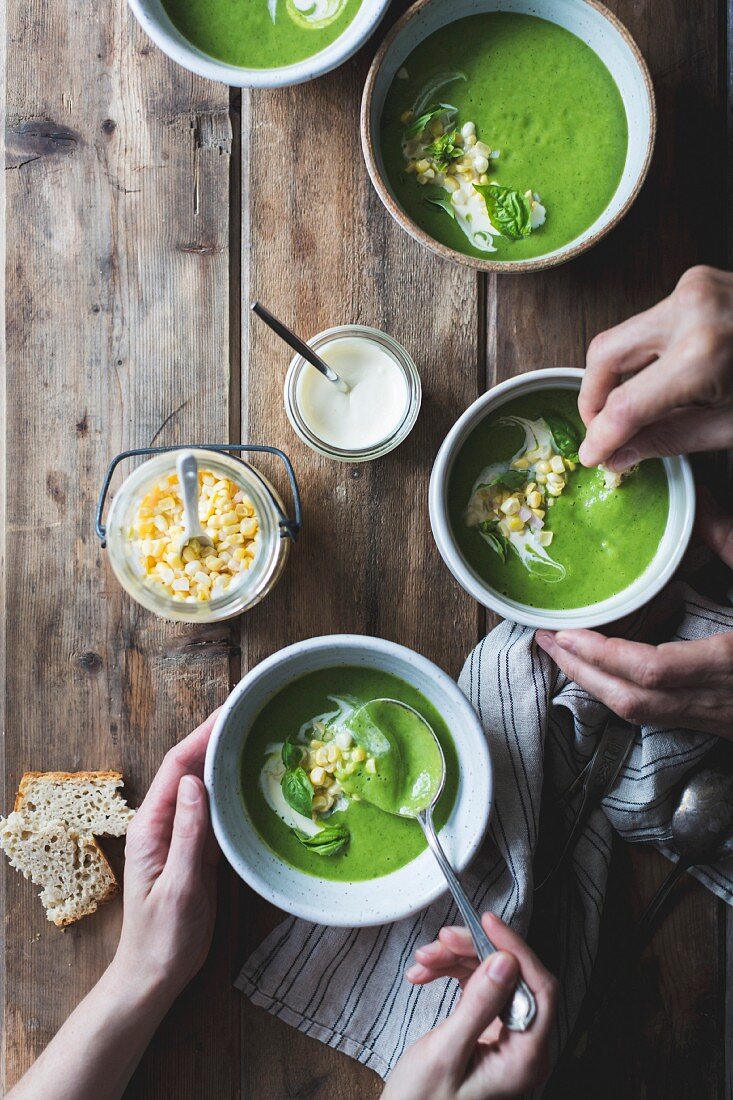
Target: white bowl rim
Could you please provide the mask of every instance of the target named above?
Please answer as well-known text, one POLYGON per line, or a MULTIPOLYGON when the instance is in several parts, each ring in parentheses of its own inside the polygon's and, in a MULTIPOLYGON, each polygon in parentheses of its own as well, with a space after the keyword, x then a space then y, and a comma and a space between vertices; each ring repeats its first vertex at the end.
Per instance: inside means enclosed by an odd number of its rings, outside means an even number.
MULTIPOLYGON (((432 661, 408 647, 379 637, 351 633, 320 636, 293 643, 275 652, 252 668, 231 691, 217 717, 207 749, 204 770, 204 781, 208 796, 212 825, 217 842, 230 865, 240 878, 266 900, 284 912, 317 924, 324 924, 324 907, 293 901, 285 891, 276 888, 241 857, 234 843, 230 841, 225 822, 214 797, 216 763, 221 744, 227 733, 228 722, 242 696, 258 681, 265 679, 274 668, 303 653, 304 648, 310 652, 331 651, 335 648, 358 647, 382 656, 397 656, 416 666, 435 681, 438 686, 464 714, 466 723, 472 724, 478 736, 474 746, 477 750, 475 774, 481 774, 484 795, 480 805, 474 807, 474 815, 478 823, 471 840, 454 861, 454 869, 459 873, 473 860, 485 837, 493 807, 494 785, 493 767, 487 738, 475 709, 452 677, 432 661)), ((434 887, 417 896, 410 896, 402 905, 383 902, 381 908, 357 922, 336 912, 328 914, 328 925, 336 927, 369 927, 395 922, 424 909, 447 891, 447 885, 438 871, 434 887)), ((318 879, 285 864, 294 873, 315 884, 318 879)), ((372 885, 390 880, 391 875, 364 881, 372 885)), ((458 797, 451 813, 452 818, 458 804, 458 797)), ((268 847, 263 839, 259 838, 264 847, 268 847)), ((403 867, 391 873, 399 874, 403 867)))
POLYGON ((370 179, 381 201, 394 220, 416 241, 444 259, 485 272, 515 274, 543 270, 564 264, 589 250, 617 226, 635 202, 648 174, 656 141, 657 119, 656 98, 649 68, 637 43, 623 22, 600 0, 575 0, 578 4, 594 9, 623 39, 638 68, 646 92, 649 115, 649 136, 642 165, 628 196, 614 216, 590 235, 580 240, 576 238, 550 253, 523 260, 491 260, 463 253, 438 241, 423 229, 407 214, 393 197, 379 169, 372 139, 372 106, 374 89, 380 68, 401 31, 424 7, 446 0, 416 0, 387 32, 370 66, 363 91, 360 116, 360 128, 362 151, 370 179))
MULTIPOLYGON (((554 367, 534 370, 506 379, 484 393, 465 410, 445 437, 434 462, 429 485, 429 513, 432 533, 441 556, 455 579, 477 602, 507 619, 537 629, 580 629, 606 625, 643 607, 668 583, 681 562, 691 537, 695 516, 695 485, 690 462, 683 456, 662 459, 667 473, 676 472, 681 479, 684 502, 682 533, 672 553, 637 598, 623 600, 628 588, 586 609, 543 609, 507 602, 502 595, 480 580, 463 558, 453 535, 445 504, 448 480, 456 455, 465 439, 480 422, 499 398, 516 391, 531 390, 535 382, 582 380, 585 372, 579 368, 554 367)), ((644 573, 651 570, 654 558, 644 573)))
POLYGON ((262 69, 231 65, 204 53, 177 30, 164 10, 164 19, 173 27, 172 31, 149 11, 146 0, 126 0, 141 27, 163 53, 183 68, 200 76, 232 87, 245 88, 276 88, 297 85, 317 78, 337 68, 354 55, 374 32, 389 6, 390 0, 363 0, 353 19, 339 36, 325 48, 301 61, 282 66, 262 69), (362 21, 359 15, 370 6, 374 6, 371 18, 362 21))

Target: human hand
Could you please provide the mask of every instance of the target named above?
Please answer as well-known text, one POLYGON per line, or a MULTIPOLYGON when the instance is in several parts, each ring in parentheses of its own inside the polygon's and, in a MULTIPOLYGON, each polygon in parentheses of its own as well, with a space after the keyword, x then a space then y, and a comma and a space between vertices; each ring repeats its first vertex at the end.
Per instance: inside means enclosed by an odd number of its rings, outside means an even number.
POLYGON ((672 294, 652 308, 597 336, 590 344, 578 405, 587 433, 578 453, 584 466, 603 464, 612 471, 622 471, 643 459, 731 447, 733 443, 733 275, 708 267, 693 267, 683 275, 672 294))
POLYGON ((171 1002, 202 966, 211 942, 215 913, 217 848, 210 825, 207 797, 201 777, 207 746, 218 711, 213 713, 201 726, 168 752, 127 832, 124 884, 124 914, 120 942, 112 967, 122 982, 148 983, 152 993, 163 1002, 171 1002))
MULTIPOLYGON (((607 637, 592 630, 562 630, 556 633, 538 631, 535 636, 538 645, 549 654, 563 672, 619 716, 636 724, 667 724, 733 738, 733 630, 694 641, 678 641, 654 645, 607 637)), ((733 517, 725 515, 704 490, 698 493, 698 530, 710 547, 729 566, 733 569, 733 517)))
POLYGON ((506 1100, 544 1082, 548 1072, 548 1036, 556 1012, 557 982, 518 935, 490 912, 481 918, 486 932, 499 950, 479 965, 471 938, 466 928, 450 927, 441 929, 437 940, 415 951, 416 962, 407 973, 407 979, 418 986, 443 977, 455 977, 463 989, 459 1004, 450 1017, 414 1044, 399 1060, 388 1080, 381 1100, 506 1100), (526 1033, 508 1031, 497 1017, 509 998, 520 973, 533 991, 537 1002, 537 1016, 526 1033))

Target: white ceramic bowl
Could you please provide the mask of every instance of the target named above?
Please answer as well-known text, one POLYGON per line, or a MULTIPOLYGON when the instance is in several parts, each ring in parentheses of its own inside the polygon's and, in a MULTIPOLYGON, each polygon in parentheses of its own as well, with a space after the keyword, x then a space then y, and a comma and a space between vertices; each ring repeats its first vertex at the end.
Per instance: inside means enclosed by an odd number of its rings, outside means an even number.
POLYGON ((459 871, 467 865, 476 852, 487 828, 492 802, 492 769, 487 743, 477 715, 454 681, 433 663, 405 647, 373 637, 356 635, 332 635, 300 642, 279 651, 252 669, 231 693, 216 722, 206 757, 205 776, 215 834, 222 850, 238 875, 262 896, 282 910, 316 923, 352 927, 375 925, 399 920, 425 907, 446 890, 445 881, 433 856, 427 850, 407 865, 381 878, 360 882, 339 882, 314 877, 286 864, 266 844, 250 820, 240 792, 240 768, 244 742, 253 723, 265 704, 286 684, 312 671, 340 666, 360 666, 392 673, 418 689, 442 714, 455 744, 459 763, 458 790, 453 810, 439 836, 452 865, 459 871))
POLYGON ((533 271, 558 265, 587 250, 615 226, 632 205, 646 177, 653 150, 656 128, 656 111, 653 88, 648 68, 633 38, 621 22, 598 0, 418 0, 387 34, 369 70, 362 99, 361 126, 362 147, 370 177, 389 214, 415 239, 444 258, 485 271, 512 273, 533 271), (498 261, 469 256, 435 241, 404 212, 393 193, 384 168, 379 130, 386 97, 394 78, 410 54, 425 38, 449 23, 467 16, 498 11, 533 15, 563 27, 585 42, 603 61, 616 82, 626 109, 628 128, 628 151, 621 179, 608 206, 589 228, 569 243, 540 257, 519 261, 498 261))
MULTIPOLYGON (((347 60, 363 45, 379 24, 389 4, 389 0, 364 0, 354 19, 339 37, 323 50, 299 62, 277 68, 248 68, 230 65, 201 51, 182 35, 168 15, 161 0, 128 0, 129 5, 140 25, 161 50, 179 65, 196 74, 230 86, 276 88, 304 83, 335 69, 347 60)), ((245 0, 245 3, 266 2, 266 0, 245 0)))
POLYGON ((508 401, 528 393, 546 389, 579 389, 584 371, 572 368, 551 368, 529 372, 500 383, 475 401, 456 422, 441 446, 432 469, 429 490, 429 507, 431 526, 440 554, 458 583, 480 603, 505 618, 535 628, 551 629, 596 627, 613 622, 639 609, 658 593, 670 580, 681 562, 691 536, 695 514, 695 487, 690 465, 684 457, 663 458, 669 489, 669 513, 666 527, 656 554, 644 573, 620 593, 589 606, 566 610, 537 609, 507 597, 493 589, 467 562, 456 542, 448 515, 448 486, 453 464, 465 441, 478 424, 508 401))

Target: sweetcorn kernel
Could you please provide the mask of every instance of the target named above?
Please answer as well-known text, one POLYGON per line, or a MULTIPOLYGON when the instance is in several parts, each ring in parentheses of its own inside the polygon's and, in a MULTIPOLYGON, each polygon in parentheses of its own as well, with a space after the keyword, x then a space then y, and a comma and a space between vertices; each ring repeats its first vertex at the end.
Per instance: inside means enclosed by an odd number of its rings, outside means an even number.
POLYGON ((242 576, 255 556, 259 524, 252 504, 236 483, 226 478, 218 479, 209 471, 199 470, 199 514, 214 547, 202 547, 198 539, 191 540, 179 553, 175 547, 183 533, 183 508, 176 474, 168 475, 153 485, 141 501, 129 537, 135 542, 142 572, 151 583, 175 600, 206 600, 226 590, 233 578, 242 576))

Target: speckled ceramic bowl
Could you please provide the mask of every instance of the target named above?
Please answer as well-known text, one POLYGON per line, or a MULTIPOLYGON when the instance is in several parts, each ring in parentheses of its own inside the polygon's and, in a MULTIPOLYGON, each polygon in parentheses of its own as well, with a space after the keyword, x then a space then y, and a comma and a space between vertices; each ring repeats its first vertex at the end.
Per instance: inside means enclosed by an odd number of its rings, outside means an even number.
POLYGON ((206 758, 205 779, 216 837, 228 860, 239 876, 261 895, 282 910, 316 923, 350 927, 377 925, 402 919, 433 902, 447 887, 434 858, 427 850, 406 866, 378 879, 351 883, 319 879, 286 864, 266 844, 248 817, 240 789, 241 756, 248 731, 265 704, 285 685, 312 671, 339 666, 362 666, 392 673, 414 686, 439 710, 451 733, 459 759, 459 782, 455 805, 439 837, 454 868, 463 869, 476 853, 487 827, 492 803, 492 768, 487 743, 477 715, 454 681, 433 663, 409 649, 378 638, 356 635, 335 635, 305 640, 279 651, 252 669, 231 693, 216 722, 206 758))
POLYGON ((481 604, 507 619, 535 628, 558 630, 564 628, 593 628, 609 624, 637 611, 662 590, 672 578, 682 559, 689 543, 695 519, 695 487, 690 464, 685 457, 663 458, 668 485, 669 507, 667 523, 656 554, 644 572, 620 592, 592 605, 564 610, 535 608, 504 595, 482 578, 465 558, 456 540, 449 517, 448 492, 452 468, 462 447, 477 425, 507 402, 523 395, 545 389, 564 389, 579 390, 584 371, 574 368, 549 368, 525 373, 502 382, 477 399, 461 416, 446 437, 435 459, 429 486, 429 509, 432 531, 441 556, 459 584, 481 604))
POLYGON ((387 34, 368 72, 361 107, 361 140, 368 171, 379 196, 393 218, 418 242, 446 259, 484 271, 507 273, 530 272, 562 264, 590 248, 618 224, 635 200, 647 174, 653 150, 656 130, 656 109, 652 83, 646 63, 627 28, 598 0, 418 0, 387 34), (564 27, 586 43, 606 65, 617 85, 626 109, 628 128, 628 147, 626 161, 620 182, 608 206, 590 227, 569 243, 549 253, 524 261, 499 261, 466 255, 436 241, 407 215, 396 200, 386 175, 380 145, 380 122, 387 94, 397 73, 411 53, 424 39, 450 22, 472 15, 498 11, 532 15, 564 27))
POLYGON ((163 52, 179 65, 198 75, 235 87, 261 87, 270 88, 290 86, 310 81, 340 66, 358 50, 376 29, 388 6, 390 0, 364 0, 354 19, 337 39, 321 51, 299 62, 282 67, 257 69, 231 65, 204 53, 183 36, 169 17, 161 0, 128 0, 130 8, 143 29, 163 52))

